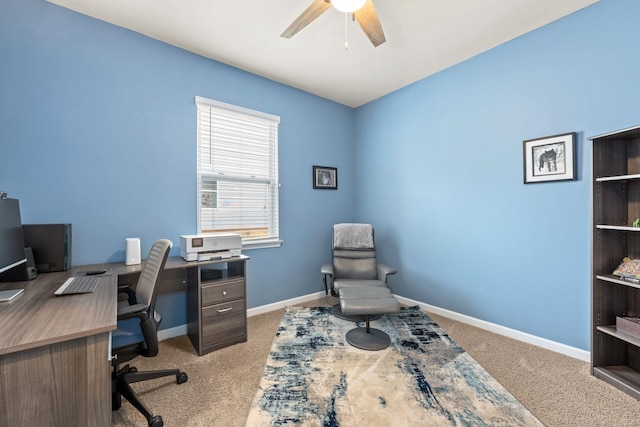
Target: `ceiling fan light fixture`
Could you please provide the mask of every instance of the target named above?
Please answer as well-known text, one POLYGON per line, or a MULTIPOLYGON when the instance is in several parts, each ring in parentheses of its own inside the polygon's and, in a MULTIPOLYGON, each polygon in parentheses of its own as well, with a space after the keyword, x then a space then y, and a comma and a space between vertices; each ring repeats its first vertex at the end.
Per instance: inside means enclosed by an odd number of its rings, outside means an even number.
POLYGON ((331 2, 334 8, 342 12, 346 13, 350 13, 354 12, 358 10, 364 6, 367 0, 332 0, 331 2))

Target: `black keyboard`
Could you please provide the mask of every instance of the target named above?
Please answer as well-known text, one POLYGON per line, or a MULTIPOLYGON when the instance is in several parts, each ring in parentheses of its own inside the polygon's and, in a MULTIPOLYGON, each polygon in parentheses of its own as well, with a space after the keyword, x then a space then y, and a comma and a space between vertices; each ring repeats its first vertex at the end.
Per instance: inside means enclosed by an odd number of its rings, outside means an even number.
POLYGON ((73 277, 66 280, 54 293, 56 296, 74 294, 85 293, 89 293, 94 292, 101 278, 97 277, 81 276, 79 277, 73 277))

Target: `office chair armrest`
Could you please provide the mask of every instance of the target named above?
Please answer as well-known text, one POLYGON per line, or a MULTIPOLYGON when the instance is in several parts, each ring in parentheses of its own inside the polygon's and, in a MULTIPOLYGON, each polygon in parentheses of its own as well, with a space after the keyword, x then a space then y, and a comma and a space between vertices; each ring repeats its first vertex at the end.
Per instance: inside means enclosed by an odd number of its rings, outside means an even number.
POLYGON ((326 275, 330 275, 333 276, 334 274, 334 266, 331 264, 323 264, 321 267, 321 273, 326 275))
POLYGON ((117 320, 125 320, 135 318, 140 318, 141 321, 147 320, 149 316, 147 312, 148 308, 147 304, 134 304, 119 308, 118 307, 117 320))
POLYGON ((137 303, 136 299, 135 292, 131 284, 126 284, 124 285, 119 285, 118 288, 118 293, 121 294, 119 293, 127 294, 127 298, 129 305, 133 305, 137 303))
POLYGON ((397 273, 397 270, 394 268, 382 263, 377 263, 378 279, 386 282, 387 278, 388 275, 392 275, 397 273))
POLYGON ((331 292, 333 287, 334 267, 332 264, 323 264, 321 267, 321 272, 323 275, 323 282, 325 289, 325 294, 329 296, 330 290, 331 292))

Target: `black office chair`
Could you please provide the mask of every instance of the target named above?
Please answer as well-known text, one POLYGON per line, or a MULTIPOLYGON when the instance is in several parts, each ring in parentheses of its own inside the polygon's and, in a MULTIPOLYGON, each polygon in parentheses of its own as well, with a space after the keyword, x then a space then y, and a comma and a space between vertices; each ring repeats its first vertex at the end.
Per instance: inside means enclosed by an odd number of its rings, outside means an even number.
POLYGON ((188 378, 186 374, 177 369, 142 372, 138 372, 136 368, 128 365, 121 368, 120 365, 140 356, 147 357, 155 357, 158 353, 158 328, 162 317, 155 311, 158 288, 158 279, 163 271, 172 243, 168 240, 157 240, 153 245, 148 257, 143 265, 141 273, 135 289, 129 285, 119 287, 119 293, 127 294, 127 300, 118 304, 118 328, 112 337, 112 410, 118 410, 121 406, 121 398, 123 397, 145 416, 150 427, 163 427, 162 416, 154 415, 137 396, 129 384, 167 376, 175 375, 178 385, 186 382, 188 378))

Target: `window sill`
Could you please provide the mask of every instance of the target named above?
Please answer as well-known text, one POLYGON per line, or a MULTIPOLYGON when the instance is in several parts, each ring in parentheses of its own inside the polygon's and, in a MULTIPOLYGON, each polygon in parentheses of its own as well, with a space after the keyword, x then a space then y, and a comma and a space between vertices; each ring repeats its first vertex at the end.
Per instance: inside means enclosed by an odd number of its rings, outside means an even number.
POLYGON ((284 241, 277 239, 272 240, 247 241, 243 241, 242 250, 258 249, 271 248, 280 247, 284 241))

